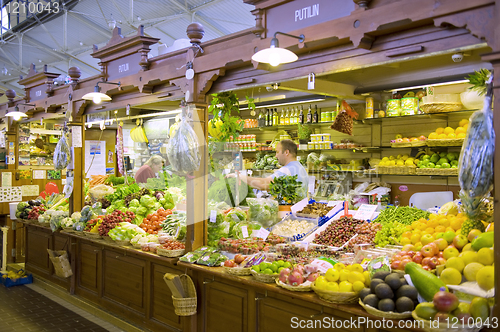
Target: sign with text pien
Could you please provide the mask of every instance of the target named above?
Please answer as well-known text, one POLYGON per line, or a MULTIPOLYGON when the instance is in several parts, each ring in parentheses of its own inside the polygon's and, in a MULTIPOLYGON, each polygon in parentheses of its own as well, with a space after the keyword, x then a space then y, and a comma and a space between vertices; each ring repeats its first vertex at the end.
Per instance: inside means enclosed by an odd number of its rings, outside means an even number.
POLYGON ((137 73, 141 70, 141 66, 139 64, 142 56, 138 53, 134 53, 136 54, 131 54, 121 58, 114 60, 110 61, 107 67, 108 75, 108 80, 110 81, 137 73))
MULTIPOLYGON (((267 38, 272 37, 276 31, 285 32, 285 33, 347 16, 355 9, 355 5, 353 1, 339 0, 296 0, 267 10, 267 38)), ((306 42, 308 37, 306 34, 306 42)))

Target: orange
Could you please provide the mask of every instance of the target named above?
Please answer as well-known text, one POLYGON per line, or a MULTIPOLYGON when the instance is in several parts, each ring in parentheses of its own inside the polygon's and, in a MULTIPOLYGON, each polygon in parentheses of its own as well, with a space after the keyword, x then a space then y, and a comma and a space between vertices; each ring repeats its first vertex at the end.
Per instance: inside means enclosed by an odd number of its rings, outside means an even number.
POLYGON ((455 130, 455 134, 457 134, 457 135, 461 133, 466 133, 466 132, 465 128, 461 127, 457 127, 455 130))
POLYGON ((455 231, 455 229, 449 226, 447 227, 446 227, 445 231, 455 231))
POLYGON ((400 242, 400 244, 404 246, 405 245, 410 244, 412 243, 410 239, 411 238, 403 237, 400 242))
POLYGON ((468 127, 468 123, 462 126, 466 131, 468 127))
POLYGON ((427 224, 429 227, 433 227, 434 228, 439 225, 438 221, 435 219, 430 220, 432 219, 428 220, 427 224))
POLYGON ((423 236, 424 235, 431 234, 432 236, 432 233, 430 233, 425 230, 423 231, 422 231, 421 235, 423 236))
POLYGON ((411 237, 411 242, 412 244, 416 244, 416 243, 420 242, 421 235, 419 234, 413 234, 411 237))
POLYGON ((461 219, 458 219, 458 218, 454 220, 450 223, 450 227, 455 231, 461 228, 462 223, 461 219))
POLYGON ((419 223, 419 226, 418 224, 417 229, 422 230, 420 231, 424 231, 427 227, 427 225, 423 223, 419 223))
POLYGON ((440 226, 442 225, 435 227, 435 232, 440 233, 440 232, 444 232, 446 231, 446 227, 444 226, 440 226))
POLYGON ((438 139, 447 139, 448 137, 448 135, 443 133, 438 135, 438 139))
POLYGON ((440 127, 435 130, 435 131, 438 135, 444 133, 444 128, 440 127))
POLYGON ((451 127, 446 127, 444 130, 444 134, 448 135, 452 133, 454 133, 454 129, 451 127))
POLYGON ((435 231, 435 229, 431 227, 429 227, 425 229, 426 232, 430 234, 433 234, 435 231))
POLYGON ((438 138, 438 134, 434 132, 433 132, 429 134, 428 139, 436 139, 438 138))
POLYGON ((439 221, 439 225, 442 226, 446 227, 445 228, 449 226, 450 225, 450 221, 446 219, 442 219, 439 221))

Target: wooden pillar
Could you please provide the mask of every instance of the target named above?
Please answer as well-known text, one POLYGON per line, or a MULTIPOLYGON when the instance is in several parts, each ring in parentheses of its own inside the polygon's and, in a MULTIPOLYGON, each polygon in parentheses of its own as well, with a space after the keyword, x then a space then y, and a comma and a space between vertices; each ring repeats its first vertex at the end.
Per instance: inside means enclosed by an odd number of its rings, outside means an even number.
POLYGON ((76 211, 80 211, 83 207, 85 197, 84 196, 84 174, 85 176, 84 161, 85 148, 84 144, 85 140, 84 119, 84 115, 79 115, 74 112, 73 121, 67 125, 73 130, 81 130, 81 139, 82 147, 73 147, 74 178, 74 182, 73 193, 69 199, 70 209, 70 214, 76 211))

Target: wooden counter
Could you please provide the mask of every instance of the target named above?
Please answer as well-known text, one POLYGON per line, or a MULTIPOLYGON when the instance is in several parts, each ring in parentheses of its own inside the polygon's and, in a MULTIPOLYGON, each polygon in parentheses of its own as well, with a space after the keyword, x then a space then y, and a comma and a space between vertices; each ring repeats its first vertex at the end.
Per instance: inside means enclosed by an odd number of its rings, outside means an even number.
POLYGON ((398 321, 385 321, 386 327, 394 326, 394 328, 380 328, 381 319, 367 313, 357 304, 335 304, 320 300, 314 292, 292 292, 284 289, 273 283, 268 284, 255 281, 251 276, 240 277, 227 274, 222 267, 208 267, 180 262, 175 258, 167 258, 126 246, 119 246, 104 240, 85 237, 80 233, 52 232, 48 227, 36 224, 26 223, 27 232, 26 269, 63 287, 69 292, 82 297, 126 320, 154 331, 221 331, 225 332, 248 331, 270 332, 296 330, 301 322, 305 326, 327 322, 333 324, 343 322, 342 326, 319 329, 318 324, 314 330, 329 330, 333 328, 342 331, 420 331, 419 329, 398 327, 398 321), (175 315, 170 290, 162 279, 166 272, 190 275, 196 287, 198 300, 197 316, 181 317, 175 315), (64 279, 56 277, 47 254, 47 248, 59 250, 68 247, 74 276, 64 279), (369 323, 360 324, 358 319, 370 319, 369 323))

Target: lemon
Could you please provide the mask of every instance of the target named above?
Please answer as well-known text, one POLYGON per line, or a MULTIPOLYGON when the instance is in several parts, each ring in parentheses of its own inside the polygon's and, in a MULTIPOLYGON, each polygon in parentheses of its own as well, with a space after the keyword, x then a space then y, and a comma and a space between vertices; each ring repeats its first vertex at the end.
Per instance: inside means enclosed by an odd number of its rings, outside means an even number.
POLYGON ((466 266, 471 263, 474 262, 478 262, 478 253, 474 251, 467 251, 463 252, 458 256, 462 258, 465 265, 466 266))
POLYGON ((363 267, 359 264, 352 264, 351 267, 351 271, 356 272, 363 273, 363 267))
POLYGON ((457 269, 449 267, 444 269, 440 276, 440 279, 447 285, 458 285, 460 284, 462 280, 462 275, 457 269))
POLYGON ((465 278, 469 281, 476 281, 476 277, 479 270, 480 270, 485 266, 479 263, 474 262, 465 266, 464 270, 464 274, 465 278))
POLYGON ((490 266, 487 266, 482 268, 477 272, 476 277, 477 282, 479 286, 485 290, 488 290, 494 287, 494 267, 490 266))
POLYGON ((473 244, 469 243, 467 244, 462 248, 462 252, 469 251, 475 251, 472 249, 472 245, 473 244))
POLYGON ((437 128, 435 132, 439 135, 440 133, 441 135, 444 131, 444 128, 440 127, 438 128, 437 128))
POLYGON ((351 271, 348 276, 348 281, 353 284, 357 281, 361 281, 363 283, 365 282, 365 278, 362 272, 351 271))
POLYGON ((354 292, 358 292, 362 290, 362 289, 366 287, 365 286, 363 282, 359 281, 355 281, 352 285, 352 288, 354 292))
POLYGON ((489 265, 493 264, 494 260, 494 252, 492 248, 483 248, 478 251, 478 257, 477 262, 478 262, 484 265, 489 265))
POLYGON ((462 127, 463 127, 469 123, 469 120, 465 119, 463 119, 459 122, 459 126, 462 127))
POLYGON ((339 279, 342 283, 342 281, 347 281, 349 278, 350 271, 346 270, 342 270, 341 272, 340 270, 340 275, 339 279))
POLYGON ((431 139, 436 139, 438 138, 438 134, 435 132, 433 132, 429 134, 428 138, 431 139))
POLYGON ((448 268, 453 268, 457 270, 458 272, 462 273, 462 272, 465 267, 465 265, 462 258, 460 257, 450 257, 446 262, 445 267, 448 268))
POLYGON ((446 127, 444 130, 444 134, 448 135, 455 132, 455 130, 451 127, 446 127))
POLYGON ((345 269, 345 265, 342 263, 339 263, 335 264, 333 268, 337 270, 338 271, 345 269))
POLYGON ((340 272, 337 270, 333 268, 329 268, 325 274, 325 276, 326 280, 330 282, 334 282, 338 281, 340 276, 340 272))
POLYGON ((346 281, 342 281, 339 285, 339 291, 342 292, 353 292, 353 286, 350 282, 346 281))
POLYGON ((326 290, 327 290, 334 292, 338 292, 339 290, 339 286, 337 282, 328 282, 326 286, 326 290))
POLYGON ((326 289, 328 282, 325 277, 321 276, 315 280, 315 286, 319 289, 326 289))

